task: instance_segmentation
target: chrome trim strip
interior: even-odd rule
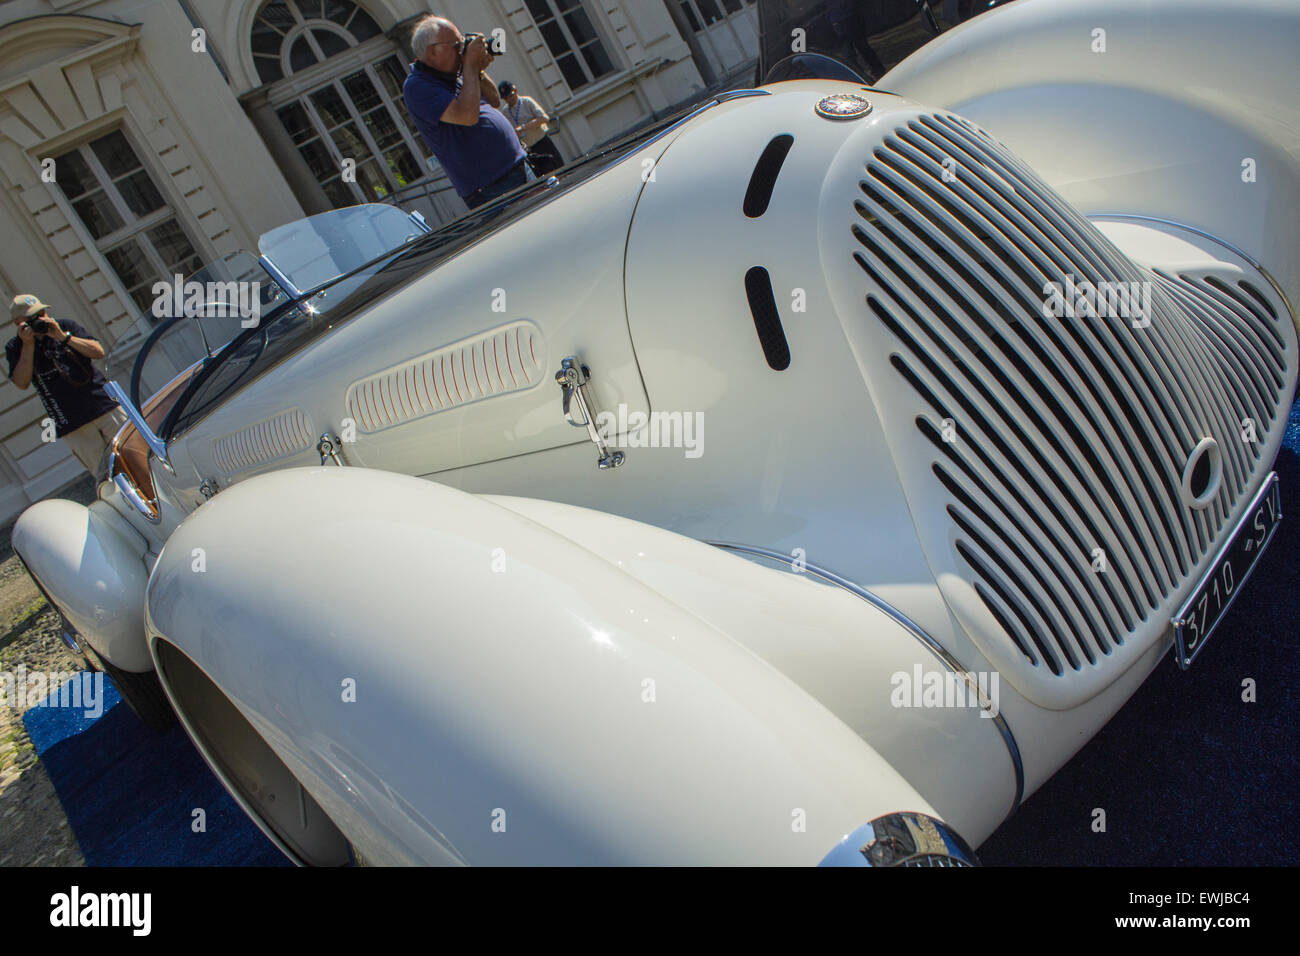
[[[1299,335],[1300,333],[1300,319],[1285,292],[1264,266],[1241,248],[1222,238],[1197,227],[1184,223],[1162,218],[1136,214],[1114,213],[1097,213],[1084,215],[1088,220],[1109,219],[1150,222],[1175,227],[1215,242],[1242,258],[1260,273],[1273,289],[1287,310]]]
[[[123,498],[144,518],[153,524],[159,524],[161,519],[161,511],[155,513],[129,478],[124,472],[119,471],[113,478],[113,483]]]
[[[117,402],[158,459],[167,464],[167,445],[157,436],[149,425],[142,412],[136,408],[124,389],[115,381],[106,381],[105,389],[110,396]]]
[[[754,89],[750,88],[727,91],[717,94],[714,98],[714,102],[721,103],[740,98],[764,95],[771,95],[771,91],[762,89]]]
[[[885,613],[915,636],[947,667],[954,673],[965,673],[966,669],[942,646],[909,617],[871,592],[833,572],[804,561],[802,564],[804,571],[848,591]],[[1000,710],[992,720],[1002,737],[1013,765],[1016,785],[1014,799],[1008,817],[1019,807],[1024,795],[1024,771],[1022,758],[1014,736],[1005,717]],[[764,557],[794,566],[793,556],[769,549],[728,542],[706,541],[710,545],[720,548]]]
[[[125,470],[117,471],[118,454],[115,448],[117,436],[110,444],[107,466],[107,474],[120,494],[140,515],[153,524],[159,524],[161,520],[161,510],[156,498],[152,504],[145,499],[138,488]]]
[[[296,299],[302,296],[303,292],[296,287],[283,272],[276,267],[265,255],[259,255],[257,261],[291,299]]]

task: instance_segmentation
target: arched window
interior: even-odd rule
[[[363,9],[349,0],[270,0],[256,16],[251,34],[252,53],[259,77],[264,84],[277,81],[292,73],[305,69],[380,34],[380,27]]]
[[[270,104],[319,185],[335,207],[379,201],[430,176],[429,152],[407,112],[401,94],[408,69],[370,15],[350,0],[271,0],[258,11],[250,36],[252,54],[263,83],[272,85]]]

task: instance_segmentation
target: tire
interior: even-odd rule
[[[116,687],[124,700],[139,719],[149,728],[156,731],[165,731],[177,725],[177,718],[155,672],[139,673],[125,672],[101,657],[97,661]]]

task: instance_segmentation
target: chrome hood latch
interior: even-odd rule
[[[345,463],[341,456],[341,442],[339,438],[330,432],[325,432],[320,437],[316,446],[316,450],[320,457],[320,464],[323,466],[332,461],[335,466],[343,467]]]
[[[590,439],[598,448],[598,467],[603,470],[620,467],[625,462],[625,453],[619,450],[611,451],[596,425],[597,412],[594,401],[587,387],[590,381],[590,369],[574,355],[562,359],[561,368],[555,373],[555,379],[562,391],[562,411],[565,418],[574,427],[587,428]],[[573,406],[575,402],[582,419],[575,420]]]

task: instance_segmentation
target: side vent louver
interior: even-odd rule
[[[766,269],[760,266],[754,266],[745,275],[745,287],[757,334],[768,364],[773,370],[782,371],[789,367],[791,359],[789,348],[775,301],[769,275]]]
[[[745,197],[743,207],[744,214],[750,218],[760,217],[766,212],[778,177],[786,157],[794,141],[793,135],[783,134],[772,139],[762,153],[753,171]]]

